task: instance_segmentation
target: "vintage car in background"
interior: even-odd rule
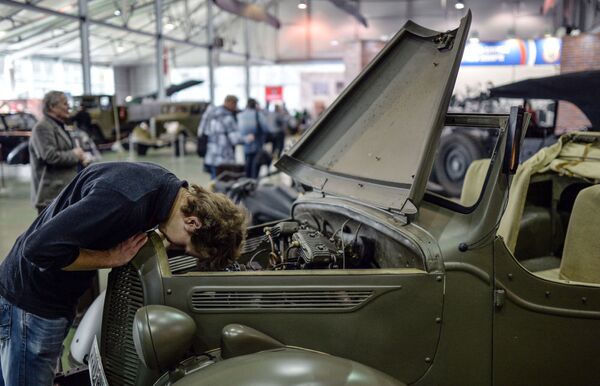
[[[592,133],[576,133],[518,167],[521,141],[530,115],[514,107],[509,115],[446,114],[471,20],[470,12],[455,31],[436,32],[409,22],[276,166],[313,191],[295,201],[288,219],[250,228],[241,258],[222,272],[201,271],[194,257],[168,253],[155,233],[129,265],[112,270],[109,276],[100,340],[90,356],[90,373],[95,384],[124,385],[398,385],[589,385],[598,383],[600,324],[599,188],[597,176],[600,139]],[[460,199],[440,194],[430,180],[444,126],[487,131],[496,139],[490,152],[470,166]]]
[[[29,163],[28,142],[33,126],[37,123],[37,119],[32,114],[20,112],[18,113],[4,113],[0,114],[0,162],[5,162],[9,164],[25,164]]]
[[[144,97],[135,98],[133,102],[118,106],[113,95],[84,95],[72,97],[72,102],[74,113],[84,110],[89,115],[89,127],[80,127],[102,148],[110,148],[117,138],[122,139],[127,147],[131,142],[138,155],[145,155],[148,149],[166,146],[177,145],[176,141],[181,138],[196,140],[197,130],[202,115],[208,103],[199,101],[177,102],[156,100],[155,93]],[[170,96],[177,92],[200,83],[202,81],[189,81],[181,84],[169,86],[166,95]]]
[[[513,106],[518,105],[527,106],[527,111],[533,114],[521,151],[521,160],[525,161],[543,147],[554,144],[564,131],[584,130],[600,132],[600,70],[585,71],[565,73],[546,77],[528,79],[488,89],[471,98],[459,98],[453,96],[449,110],[456,113],[505,113]],[[484,131],[466,131],[458,127],[448,127],[442,134],[438,157],[434,166],[434,181],[447,193],[459,198],[467,169],[472,162],[484,156],[494,144],[494,138]],[[585,126],[570,122],[568,127],[557,127],[558,108],[565,102],[572,103],[567,108],[578,110],[578,114],[590,121]]]

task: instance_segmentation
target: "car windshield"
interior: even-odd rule
[[[427,191],[467,208],[474,206],[478,201],[483,189],[489,167],[489,161],[493,154],[498,142],[499,132],[498,128],[444,126],[433,169],[427,187]]]

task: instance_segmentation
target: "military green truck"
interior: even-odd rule
[[[186,142],[195,142],[197,135],[197,131],[202,115],[209,103],[199,101],[181,102],[162,102],[156,101],[139,104],[131,104],[127,106],[128,121],[136,124],[130,139],[138,155],[144,155],[148,149],[174,145],[179,147],[184,146]],[[139,124],[147,121],[147,126]]]
[[[133,142],[139,154],[144,153],[147,148],[173,144],[181,135],[186,139],[195,139],[197,135],[197,130],[202,114],[207,106],[206,102],[193,101],[185,102],[154,101],[118,106],[114,101],[114,95],[84,95],[73,97],[73,109],[76,113],[83,107],[91,117],[91,126],[87,129],[90,136],[98,143],[105,143],[115,141],[118,131],[121,138],[126,137],[133,132]],[[147,123],[150,128],[146,134],[135,129],[143,122]]]
[[[126,111],[115,103],[114,96],[110,95],[83,95],[72,97],[72,108],[76,114],[80,109],[84,109],[89,114],[91,121],[91,127],[85,128],[94,141],[100,144],[114,141],[117,135],[117,131],[125,133],[128,128]]]
[[[105,302],[100,343],[90,354],[90,374],[95,384],[124,385],[370,385],[589,385],[598,383],[600,324],[599,201],[597,156],[600,152],[600,138],[591,132],[571,135],[518,168],[521,143],[529,115],[516,107],[509,115],[446,114],[471,20],[470,12],[455,31],[436,32],[409,22],[290,151],[277,162],[278,168],[313,190],[295,201],[288,219],[250,228],[240,259],[221,272],[200,271],[195,258],[167,251],[155,233],[129,265],[111,271]],[[460,200],[432,191],[429,182],[444,126],[489,131],[496,141],[490,153],[470,166]],[[534,235],[546,228],[553,243]]]

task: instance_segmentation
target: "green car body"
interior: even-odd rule
[[[292,150],[282,157],[277,166],[314,190],[295,201],[288,220],[250,228],[241,259],[226,272],[202,272],[195,269],[195,260],[188,256],[168,256],[159,237],[155,234],[130,265],[111,271],[104,310],[100,355],[109,385],[298,385],[588,385],[598,383],[600,324],[600,285],[546,279],[527,269],[495,232],[506,207],[510,181],[518,162],[519,142],[528,117],[515,110],[509,115],[446,115],[446,111],[470,24],[470,13],[456,30],[438,34],[409,22]],[[497,139],[476,198],[466,206],[433,191],[428,183],[443,125],[470,127],[495,131]],[[565,177],[548,176],[553,182]]]

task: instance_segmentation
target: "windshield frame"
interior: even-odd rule
[[[468,207],[432,191],[427,188],[423,199],[428,202],[462,214],[468,214],[474,211],[479,205],[485,192],[488,188],[490,183],[490,176],[494,165],[498,160],[502,144],[502,138],[508,129],[509,119],[509,114],[476,114],[454,113],[447,113],[444,125],[447,126],[462,127],[471,128],[494,129],[498,130],[498,137],[494,146],[490,159],[490,164],[486,173],[486,176],[477,200],[474,204]],[[436,151],[436,153],[439,149],[439,142]]]

